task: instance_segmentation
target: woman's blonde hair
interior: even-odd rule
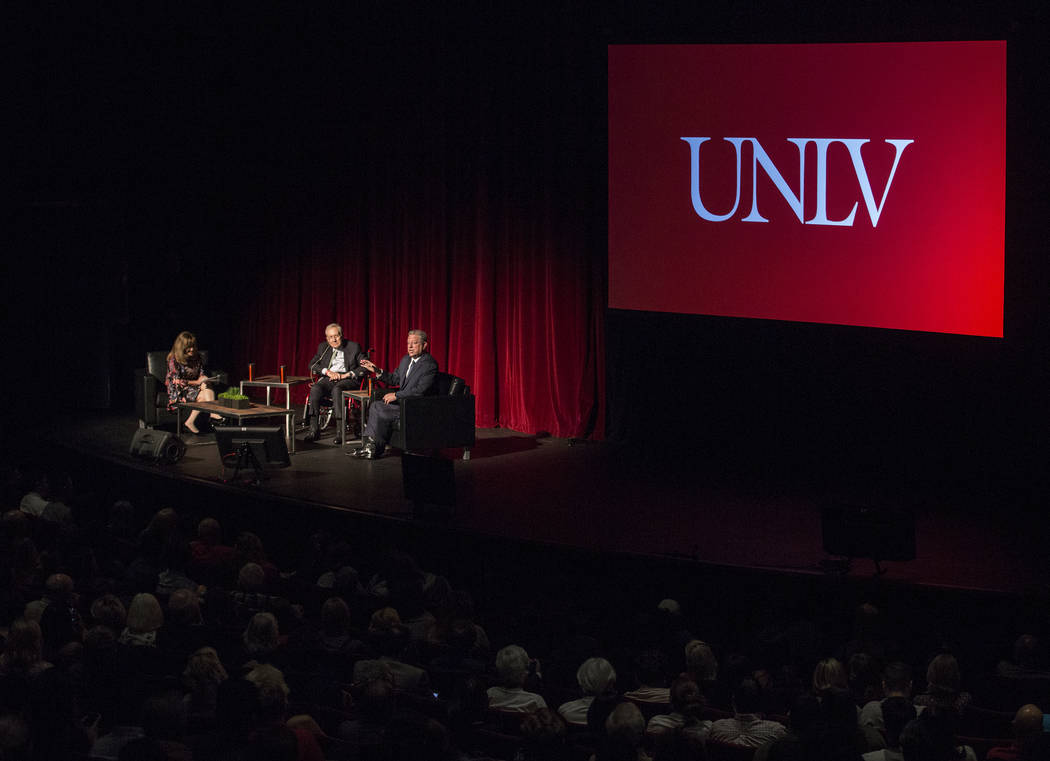
[[[196,336],[192,333],[188,331],[182,331],[176,337],[169,356],[174,358],[179,364],[186,364],[186,349],[190,346],[196,346],[197,342]]]
[[[812,686],[815,694],[822,695],[833,689],[848,689],[848,677],[844,666],[840,661],[834,658],[828,658],[818,662],[814,670],[812,680]]]
[[[245,679],[254,684],[257,690],[259,706],[263,712],[272,717],[282,716],[287,707],[288,696],[290,691],[281,671],[270,664],[258,664],[245,675]]]
[[[134,633],[147,633],[160,629],[164,622],[163,610],[158,600],[154,595],[147,593],[139,593],[134,596],[127,610],[126,625],[129,630]]]

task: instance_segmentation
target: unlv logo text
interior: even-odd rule
[[[903,152],[915,140],[905,139],[888,139],[884,141],[895,148],[894,161],[879,203],[876,205],[866,168],[861,157],[861,146],[871,141],[864,139],[788,138],[799,150],[799,191],[796,197],[756,137],[729,137],[723,138],[734,146],[736,155],[736,194],[732,209],[726,214],[714,214],[704,206],[700,194],[700,146],[711,137],[681,137],[690,146],[691,164],[691,196],[694,209],[699,216],[707,221],[718,222],[728,220],[736,213],[740,199],[741,159],[741,146],[746,141],[752,145],[752,206],[749,215],[741,219],[745,222],[769,222],[759,213],[757,194],[757,171],[760,166],[787,202],[800,223],[820,225],[853,226],[858,202],[854,203],[848,216],[839,220],[829,219],[827,213],[827,156],[829,144],[842,143],[848,150],[873,227],[877,225]],[[804,220],[805,176],[805,162],[807,146],[811,143],[816,146],[816,209],[812,218]]]

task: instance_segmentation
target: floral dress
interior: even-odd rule
[[[203,372],[203,367],[199,356],[190,357],[187,363],[180,363],[173,356],[169,356],[167,362],[167,372],[165,381],[168,392],[168,411],[174,411],[178,403],[196,401],[201,387],[194,385],[189,385],[188,381],[197,380]]]

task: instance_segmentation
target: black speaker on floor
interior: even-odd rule
[[[146,428],[135,431],[130,447],[130,454],[136,457],[167,464],[172,464],[178,461],[185,454],[186,446],[180,439],[169,432]]]
[[[456,503],[456,493],[453,461],[441,458],[404,452],[401,457],[404,493],[405,499],[413,502],[417,513],[436,508],[436,512],[450,512]]]
[[[878,561],[906,561],[915,559],[916,554],[914,514],[909,510],[851,505],[833,505],[822,509],[823,550],[829,554],[845,556],[851,558],[869,558]]]

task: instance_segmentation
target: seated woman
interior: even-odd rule
[[[171,351],[167,357],[167,372],[165,380],[168,392],[168,410],[174,412],[177,404],[185,402],[206,402],[215,400],[215,393],[206,383],[206,375],[198,349],[196,337],[188,331],[183,331],[176,337]],[[187,419],[183,424],[187,430],[195,434],[201,433],[195,424],[199,411],[193,409]],[[222,419],[217,415],[211,415],[213,420]]]

